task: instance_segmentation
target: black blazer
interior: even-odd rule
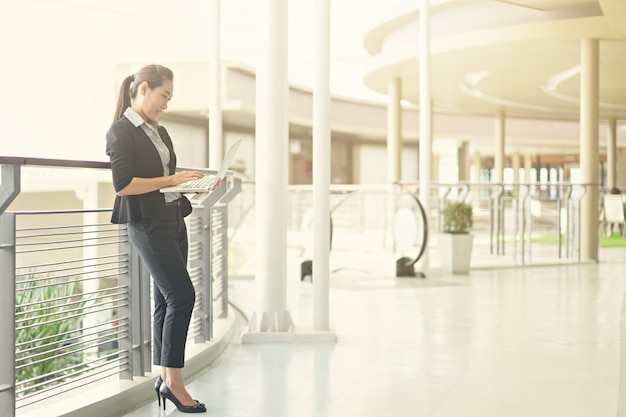
[[[124,116],[112,124],[106,135],[106,152],[110,159],[114,188],[117,193],[128,185],[133,177],[148,178],[163,176],[163,166],[159,155],[153,143],[140,126],[136,127]],[[173,211],[166,208],[164,194],[157,190],[149,193],[139,195],[123,196],[116,195],[111,222],[117,224],[124,224],[133,221],[140,221],[146,218],[151,218],[164,220],[171,216]],[[170,154],[169,174],[174,173],[176,168],[176,157],[171,139],[165,128],[160,125],[158,129],[161,138],[169,150]],[[191,205],[188,199],[183,196],[181,201],[184,215],[188,215],[191,211]]]

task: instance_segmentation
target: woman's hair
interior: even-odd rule
[[[124,112],[131,104],[131,100],[137,95],[138,87],[143,81],[147,82],[149,88],[153,89],[162,85],[165,80],[173,81],[173,72],[165,66],[152,64],[144,66],[134,74],[127,76],[123,81],[119,93],[113,121],[117,121],[123,116]]]

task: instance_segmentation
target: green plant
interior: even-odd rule
[[[471,204],[460,201],[454,202],[447,202],[443,210],[443,231],[447,233],[469,233],[473,224],[473,209]]]
[[[63,382],[57,378],[70,375],[69,368],[79,366],[83,360],[81,352],[75,352],[68,348],[68,338],[80,332],[84,301],[70,302],[71,298],[76,300],[80,290],[78,282],[52,282],[52,280],[38,280],[32,275],[20,283],[16,293],[16,319],[24,323],[16,328],[16,382],[27,390],[21,395],[42,389],[45,381]]]

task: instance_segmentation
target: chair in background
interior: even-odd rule
[[[609,236],[612,235],[614,226],[618,226],[620,231],[620,236],[624,238],[626,227],[626,222],[624,210],[624,199],[622,194],[605,194],[603,197],[603,215],[601,219],[601,225],[604,232],[606,232],[606,226],[609,225]]]

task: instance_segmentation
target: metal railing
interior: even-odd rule
[[[448,201],[464,201],[473,205],[474,223],[472,231],[477,237],[475,241],[479,254],[487,259],[499,260],[498,265],[502,265],[504,260],[508,260],[511,265],[530,265],[560,262],[580,262],[580,202],[590,185],[569,183],[548,184],[538,183],[497,184],[493,183],[460,183],[456,184],[432,184],[430,193],[431,197],[430,206],[434,208],[430,213],[430,225],[437,225],[433,232],[441,232],[442,219],[441,212]],[[418,184],[407,182],[401,185],[409,192],[417,193]]]
[[[21,190],[21,167],[25,165],[56,166],[108,169],[108,164],[71,161],[59,161],[16,158],[0,158],[2,173],[0,189],[0,277],[2,289],[0,323],[3,335],[0,344],[0,416],[14,416],[17,410],[27,410],[60,395],[109,378],[130,379],[150,373],[152,344],[151,323],[151,283],[148,272],[128,239],[126,227],[109,223],[111,210],[99,208],[79,210],[5,211]],[[190,327],[188,345],[206,342],[213,337],[213,320],[228,316],[228,204],[240,191],[241,181],[229,174],[223,187],[212,193],[195,195],[191,199],[194,210],[186,220],[189,237],[189,269],[196,291],[196,302]]]
[[[400,249],[394,230],[398,209],[405,203],[400,203],[403,195],[419,196],[419,185],[412,181],[394,185],[367,186],[357,185],[331,185],[330,205],[332,220],[331,265],[334,257],[344,256],[340,266],[362,270],[362,264],[347,265],[345,254],[354,254],[355,261],[364,263],[369,259],[378,259],[389,264],[387,271],[393,271],[393,262],[404,255],[413,258],[420,253],[424,226],[429,236],[434,237],[441,232],[442,211],[447,201],[459,199],[471,203],[474,209],[474,226],[471,232],[475,235],[472,262],[472,266],[477,267],[545,265],[580,262],[580,201],[588,186],[577,184],[518,184],[514,185],[477,183],[431,184],[427,226],[423,224],[421,213],[414,207],[417,232],[413,244]],[[229,205],[232,223],[237,228],[232,230],[230,270],[236,275],[254,275],[254,270],[248,265],[254,265],[255,235],[254,183],[244,183],[241,195],[234,204]],[[313,238],[312,224],[313,191],[311,186],[290,186],[288,197],[288,258],[300,262],[311,258]],[[429,238],[427,250],[431,269],[439,268],[439,249],[436,238]]]

